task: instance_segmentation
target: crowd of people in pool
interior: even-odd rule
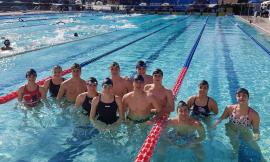
[[[75,62],[72,66],[72,77],[68,79],[63,78],[61,74],[63,69],[59,66],[54,66],[52,70],[53,74],[51,78],[45,81],[44,86],[39,86],[36,82],[37,73],[34,69],[30,69],[26,74],[27,83],[18,89],[18,100],[27,107],[35,107],[43,99],[45,99],[48,92],[52,98],[62,101],[64,100],[75,104],[76,109],[82,107],[84,114],[88,116],[94,126],[98,128],[104,125],[109,127],[120,123],[126,121],[136,124],[151,124],[158,118],[165,114],[169,114],[174,111],[174,98],[172,90],[165,88],[162,83],[163,73],[162,69],[155,69],[151,75],[146,74],[146,63],[141,60],[136,63],[137,74],[132,78],[129,78],[120,76],[120,66],[117,62],[113,62],[110,66],[111,77],[105,78],[102,82],[102,88],[101,93],[97,91],[98,82],[95,77],[91,77],[86,81],[81,78],[81,66]],[[171,127],[176,131],[176,135],[180,137],[186,137],[192,135],[193,139],[189,142],[189,146],[198,144],[206,138],[204,125],[200,122],[204,122],[208,129],[214,128],[225,119],[229,117],[229,121],[226,125],[226,131],[228,127],[230,137],[234,149],[237,150],[240,144],[236,142],[235,135],[240,133],[238,127],[249,130],[251,137],[244,133],[244,137],[249,136],[248,140],[252,140],[257,141],[260,137],[260,133],[259,129],[260,119],[259,115],[254,109],[249,106],[249,93],[247,89],[243,88],[239,88],[236,93],[237,103],[227,106],[219,119],[213,124],[209,123],[209,119],[213,119],[213,115],[217,115],[219,111],[216,101],[212,98],[208,96],[208,92],[209,86],[207,81],[203,80],[199,83],[199,89],[198,94],[190,97],[186,102],[180,100],[176,107],[177,117],[167,120],[167,127]]]

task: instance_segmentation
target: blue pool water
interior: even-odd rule
[[[50,75],[52,66],[58,64],[65,69],[75,62],[80,63],[98,56],[162,28],[172,24],[160,31],[117,51],[86,66],[82,70],[82,78],[86,79],[93,75],[100,81],[109,75],[108,67],[113,60],[119,62],[122,76],[129,76],[134,73],[136,61],[142,59],[148,62],[148,73],[159,66],[164,72],[164,85],[171,89],[207,17],[193,16],[147,15],[127,15],[96,13],[74,13],[72,14],[48,14],[25,16],[25,22],[18,22],[17,18],[9,19],[0,16],[0,37],[9,37],[15,50],[11,52],[0,53],[0,57],[15,54],[21,52],[25,54],[0,59],[0,96],[15,90],[25,83],[25,71],[30,68],[36,69],[38,73],[38,80]],[[15,106],[15,100],[0,106],[0,161],[124,161],[128,162],[134,160],[150,128],[142,128],[135,126],[130,128],[123,124],[116,133],[109,133],[99,134],[92,128],[88,119],[78,111],[71,107],[64,109],[57,106],[53,100],[49,99],[50,105],[43,105],[39,108],[34,110],[25,110]],[[239,87],[246,87],[250,92],[250,105],[258,111],[261,117],[261,138],[258,144],[265,159],[270,160],[269,124],[267,106],[270,101],[270,79],[268,75],[270,70],[270,56],[266,53],[241,31],[234,23],[237,23],[270,50],[270,39],[259,31],[242,22],[236,17],[209,17],[207,24],[177,98],[177,100],[185,100],[190,96],[196,94],[198,82],[203,79],[208,80],[210,85],[209,95],[216,99],[220,110],[219,116],[223,111],[226,105],[235,102],[235,90]],[[213,133],[213,139],[208,138],[201,144],[205,154],[205,161],[238,161],[232,157],[232,148],[225,134],[224,121]],[[152,159],[154,161],[194,161],[195,157],[191,149],[179,149],[173,146],[166,147],[165,156],[161,157],[158,152],[161,146],[159,143]],[[74,32],[79,33],[79,38],[72,37]],[[54,24],[60,21],[66,24]],[[38,21],[35,19],[48,19]]]

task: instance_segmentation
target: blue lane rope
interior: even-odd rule
[[[188,57],[184,66],[184,67],[189,68],[189,66],[193,57],[194,54],[198,45],[202,35],[207,23],[209,17],[207,17],[207,18],[202,29],[201,28],[200,34],[199,34],[195,43],[192,48]]]
[[[237,24],[235,25],[244,33],[252,40],[260,47],[270,56],[270,51],[263,45],[252,36],[250,35],[252,34],[250,34]],[[234,24],[232,20],[230,21]]]
[[[101,59],[101,58],[106,56],[117,51],[126,47],[132,44],[148,37],[167,28],[173,25],[173,23],[170,24],[155,31],[139,38],[128,43],[112,50],[101,55],[97,57],[84,62],[80,64],[82,67],[98,60]],[[184,18],[177,21],[180,21],[187,18],[187,17]]]
[[[120,47],[117,48],[105,53],[94,58],[89,60],[82,63],[81,66],[85,66],[86,65],[94,62],[106,56],[123,48],[138,41],[150,36],[151,35],[152,35],[166,28],[170,27],[174,23],[170,24],[162,28],[151,33],[137,39]],[[7,84],[1,86],[3,87],[8,87],[13,85],[16,83],[11,83],[13,84]],[[177,22],[183,21],[184,20],[188,18],[189,17],[187,17],[177,20]],[[85,51],[86,54],[89,51]],[[79,54],[77,54],[73,56],[75,56],[75,57]],[[69,59],[71,59],[70,56]],[[98,46],[100,46],[99,44]],[[80,54],[82,54],[81,52]]]

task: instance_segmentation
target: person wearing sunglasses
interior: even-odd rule
[[[61,83],[59,91],[57,97],[58,100],[61,100],[64,95],[68,101],[71,102],[75,102],[77,96],[82,93],[87,91],[86,84],[85,80],[81,79],[81,67],[79,64],[75,63],[74,63],[71,68],[72,70],[72,78],[69,79],[64,81],[65,82]]]
[[[49,92],[51,97],[52,97],[56,98],[60,88],[61,83],[66,79],[64,77],[63,79],[61,72],[62,74],[62,70],[61,66],[57,65],[55,66],[54,66],[52,70],[53,74],[51,78],[46,80],[44,84],[45,92],[46,95],[49,90]]]
[[[90,114],[91,109],[91,105],[93,98],[99,95],[98,91],[97,93],[97,88],[98,82],[95,77],[90,77],[86,82],[87,88],[87,92],[84,92],[78,95],[76,99],[75,106],[77,108],[82,107],[84,111],[84,114],[89,116]]]
[[[113,81],[109,78],[105,78],[102,84],[103,89],[101,93],[96,97],[92,100],[90,115],[90,119],[95,127],[100,127],[96,125],[98,121],[106,125],[110,125],[115,123],[119,120],[120,121],[124,119],[124,115],[120,112],[123,112],[122,107],[121,97],[113,95]],[[117,115],[117,114],[117,110],[119,113],[119,119]]]
[[[151,96],[147,95],[147,93],[143,90],[144,86],[144,79],[142,75],[136,75],[133,80],[133,86],[134,90],[124,95],[122,100],[124,112],[126,112],[125,108],[128,108],[128,112],[127,119],[135,124],[142,123],[152,119],[153,115],[153,113],[160,111],[159,105],[158,104],[156,100]],[[151,108],[154,107],[154,109]]]
[[[173,95],[172,91],[166,88],[162,85],[163,74],[162,70],[157,68],[157,69],[154,70],[152,75],[153,79],[153,84],[149,84],[145,85],[144,90],[145,91],[146,91],[148,95],[152,96],[158,103],[161,108],[160,113],[159,111],[158,115],[163,115],[164,113],[169,114],[169,113],[174,111],[174,102]]]
[[[44,88],[39,86],[35,81],[36,81],[37,74],[35,70],[34,69],[30,69],[30,70],[26,72],[27,83],[23,86],[19,88],[18,93],[18,101],[23,102],[26,107],[33,107],[37,106],[41,99],[45,99],[45,92]]]

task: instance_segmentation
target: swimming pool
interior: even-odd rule
[[[6,24],[0,23],[0,37],[7,37],[11,39],[15,48],[14,53],[25,52],[24,54],[0,59],[0,77],[5,79],[0,80],[0,96],[4,95],[24,84],[25,80],[25,71],[30,68],[36,69],[38,73],[38,80],[50,76],[51,67],[56,64],[60,64],[65,70],[75,62],[81,63],[124,45],[137,39],[153,33],[147,37],[108,55],[95,62],[85,66],[82,70],[82,78],[86,79],[91,76],[95,76],[100,81],[109,75],[108,67],[113,60],[119,62],[122,76],[130,76],[134,73],[136,61],[142,59],[148,62],[148,73],[159,66],[164,72],[164,84],[171,89],[207,17],[193,16],[153,15],[126,15],[95,13],[79,13],[75,14],[56,15],[48,14],[25,16],[24,20],[34,20],[21,23],[16,19],[0,19],[0,22],[11,22]],[[0,106],[0,161],[7,161],[107,161],[133,161],[149,129],[136,127],[131,130],[123,124],[117,134],[97,134],[91,126],[88,119],[79,112],[72,109],[63,109],[58,107],[53,100],[49,99],[50,106],[42,105],[39,109],[28,111],[15,107],[15,100]],[[270,70],[270,57],[238,28],[235,24],[236,22],[270,50],[270,42],[268,37],[233,17],[210,17],[196,51],[177,98],[179,100],[186,99],[197,92],[197,85],[200,80],[205,79],[209,81],[210,86],[209,95],[215,98],[222,113],[226,105],[234,101],[235,89],[240,86],[246,87],[250,92],[250,105],[260,113],[261,119],[261,139],[258,143],[265,159],[270,160],[269,124],[267,106],[270,100],[270,87],[268,74]],[[205,154],[205,161],[238,161],[231,158],[231,146],[226,135],[223,123],[213,132],[214,136],[212,140],[208,138],[202,143]],[[194,161],[194,154],[188,149],[180,149],[173,146],[167,148],[165,156],[161,158],[155,151],[152,161]],[[72,37],[74,32],[78,32],[79,38]],[[66,22],[62,24],[52,25],[60,21]],[[36,19],[48,19],[40,21],[33,21]],[[23,25],[28,27],[18,27]],[[104,33],[108,34],[96,36]],[[5,53],[0,55],[9,55]]]

